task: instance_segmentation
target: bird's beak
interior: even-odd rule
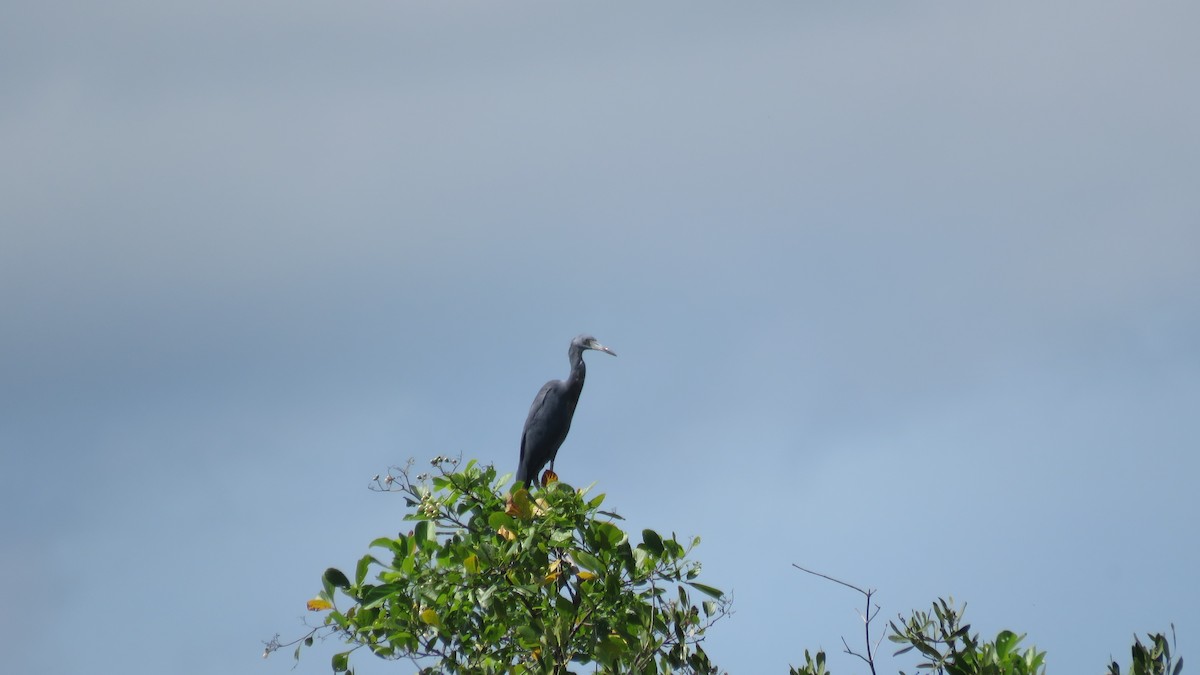
[[[593,342],[590,348],[594,350],[600,351],[606,353],[615,357],[617,355],[612,349],[597,342]]]

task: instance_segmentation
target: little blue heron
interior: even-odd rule
[[[536,481],[541,470],[548,462],[552,473],[557,451],[567,436],[575,409],[579,400],[586,374],[586,369],[582,355],[585,350],[596,350],[615,356],[615,352],[600,343],[591,335],[579,335],[571,341],[568,353],[571,366],[570,375],[564,380],[551,380],[542,387],[531,405],[522,435],[520,461],[516,476],[516,483],[529,487]]]

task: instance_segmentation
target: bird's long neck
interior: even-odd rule
[[[583,350],[572,345],[569,351],[569,358],[571,366],[571,370],[566,382],[569,388],[578,391],[582,389],[586,374],[586,367],[582,356]]]

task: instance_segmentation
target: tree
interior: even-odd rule
[[[409,466],[375,480],[375,489],[401,493],[414,511],[404,518],[414,524],[409,532],[377,539],[369,545],[379,553],[362,556],[352,578],[335,568],[325,571],[321,593],[308,604],[311,610],[326,612],[323,623],[297,642],[296,656],[316,638],[337,637],[353,648],[333,655],[333,672],[350,672],[350,654],[364,648],[380,658],[412,660],[422,673],[567,673],[572,664],[584,664],[601,673],[716,673],[701,645],[707,628],[729,612],[723,592],[698,582],[699,564],[686,558],[699,539],[685,547],[674,536],[665,537],[647,528],[636,546],[617,524],[621,516],[600,509],[605,497],[558,482],[531,492],[521,488],[507,495],[494,468],[470,462],[457,471],[457,459],[433,459],[434,475],[411,478]],[[269,642],[265,655],[285,645]]]
[[[887,639],[901,646],[894,655],[901,655],[915,650],[922,660],[916,665],[917,671],[945,675],[1046,675],[1045,652],[1033,647],[1021,649],[1020,644],[1025,636],[1004,629],[991,641],[982,640],[978,633],[972,634],[970,625],[963,622],[965,607],[957,608],[953,600],[939,599],[932,604],[931,611],[913,611],[907,619],[889,622]],[[1150,634],[1148,646],[1135,637],[1129,675],[1180,675],[1183,660],[1172,655],[1173,635],[1170,644],[1164,634]],[[814,657],[806,649],[804,666],[791,668],[790,675],[829,675],[824,651],[818,651]],[[847,653],[864,660],[874,674],[876,666],[870,644],[870,632],[868,627],[866,656],[857,653],[843,640]],[[801,568],[805,571],[851,587],[866,595],[869,609],[871,593],[827,576]],[[1112,661],[1106,675],[1121,675],[1120,665]],[[867,626],[875,615],[869,611],[862,615]]]
[[[905,646],[896,651],[897,655],[916,649],[926,661],[917,665],[917,669],[949,675],[1045,675],[1045,653],[1033,647],[1022,650],[1018,646],[1025,636],[1006,630],[1001,631],[994,641],[981,641],[979,634],[971,634],[970,625],[962,622],[963,610],[957,609],[952,600],[940,599],[932,605],[932,612],[914,611],[909,618],[900,625],[890,621],[890,640]]]
[[[1135,641],[1132,647],[1132,660],[1128,671],[1129,675],[1179,675],[1182,669],[1183,660],[1172,655],[1171,650],[1175,643],[1174,628],[1172,624],[1172,636],[1169,644],[1165,634],[1148,634],[1149,645],[1144,645],[1135,635]],[[1121,675],[1121,670],[1117,662],[1113,661],[1109,666],[1107,675]]]

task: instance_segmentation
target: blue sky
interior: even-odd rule
[[[137,3],[20,3],[0,11],[0,227],[0,478],[0,575],[9,581],[0,638],[11,671],[62,675],[118,666],[124,673],[288,673],[288,654],[261,661],[261,639],[294,635],[325,566],[350,567],[372,538],[401,529],[402,501],[365,490],[371,476],[408,458],[460,453],[515,470],[519,432],[530,400],[545,380],[566,375],[569,338],[590,331],[621,356],[596,358],[558,471],[565,480],[605,492],[631,525],[700,536],[706,581],[734,592],[736,614],[711,632],[709,652],[730,673],[784,673],[807,649],[826,648],[837,673],[863,671],[839,646],[859,633],[854,593],[791,569],[793,562],[878,590],[884,617],[954,595],[985,635],[1010,627],[1049,653],[1051,672],[1093,672],[1126,653],[1133,633],[1177,627],[1185,657],[1200,643],[1197,448],[1200,444],[1200,170],[1199,9],[1192,3],[737,3]],[[327,673],[330,644],[304,658],[295,673]],[[409,672],[407,666],[361,658],[359,673]],[[886,658],[883,673],[911,665]]]

